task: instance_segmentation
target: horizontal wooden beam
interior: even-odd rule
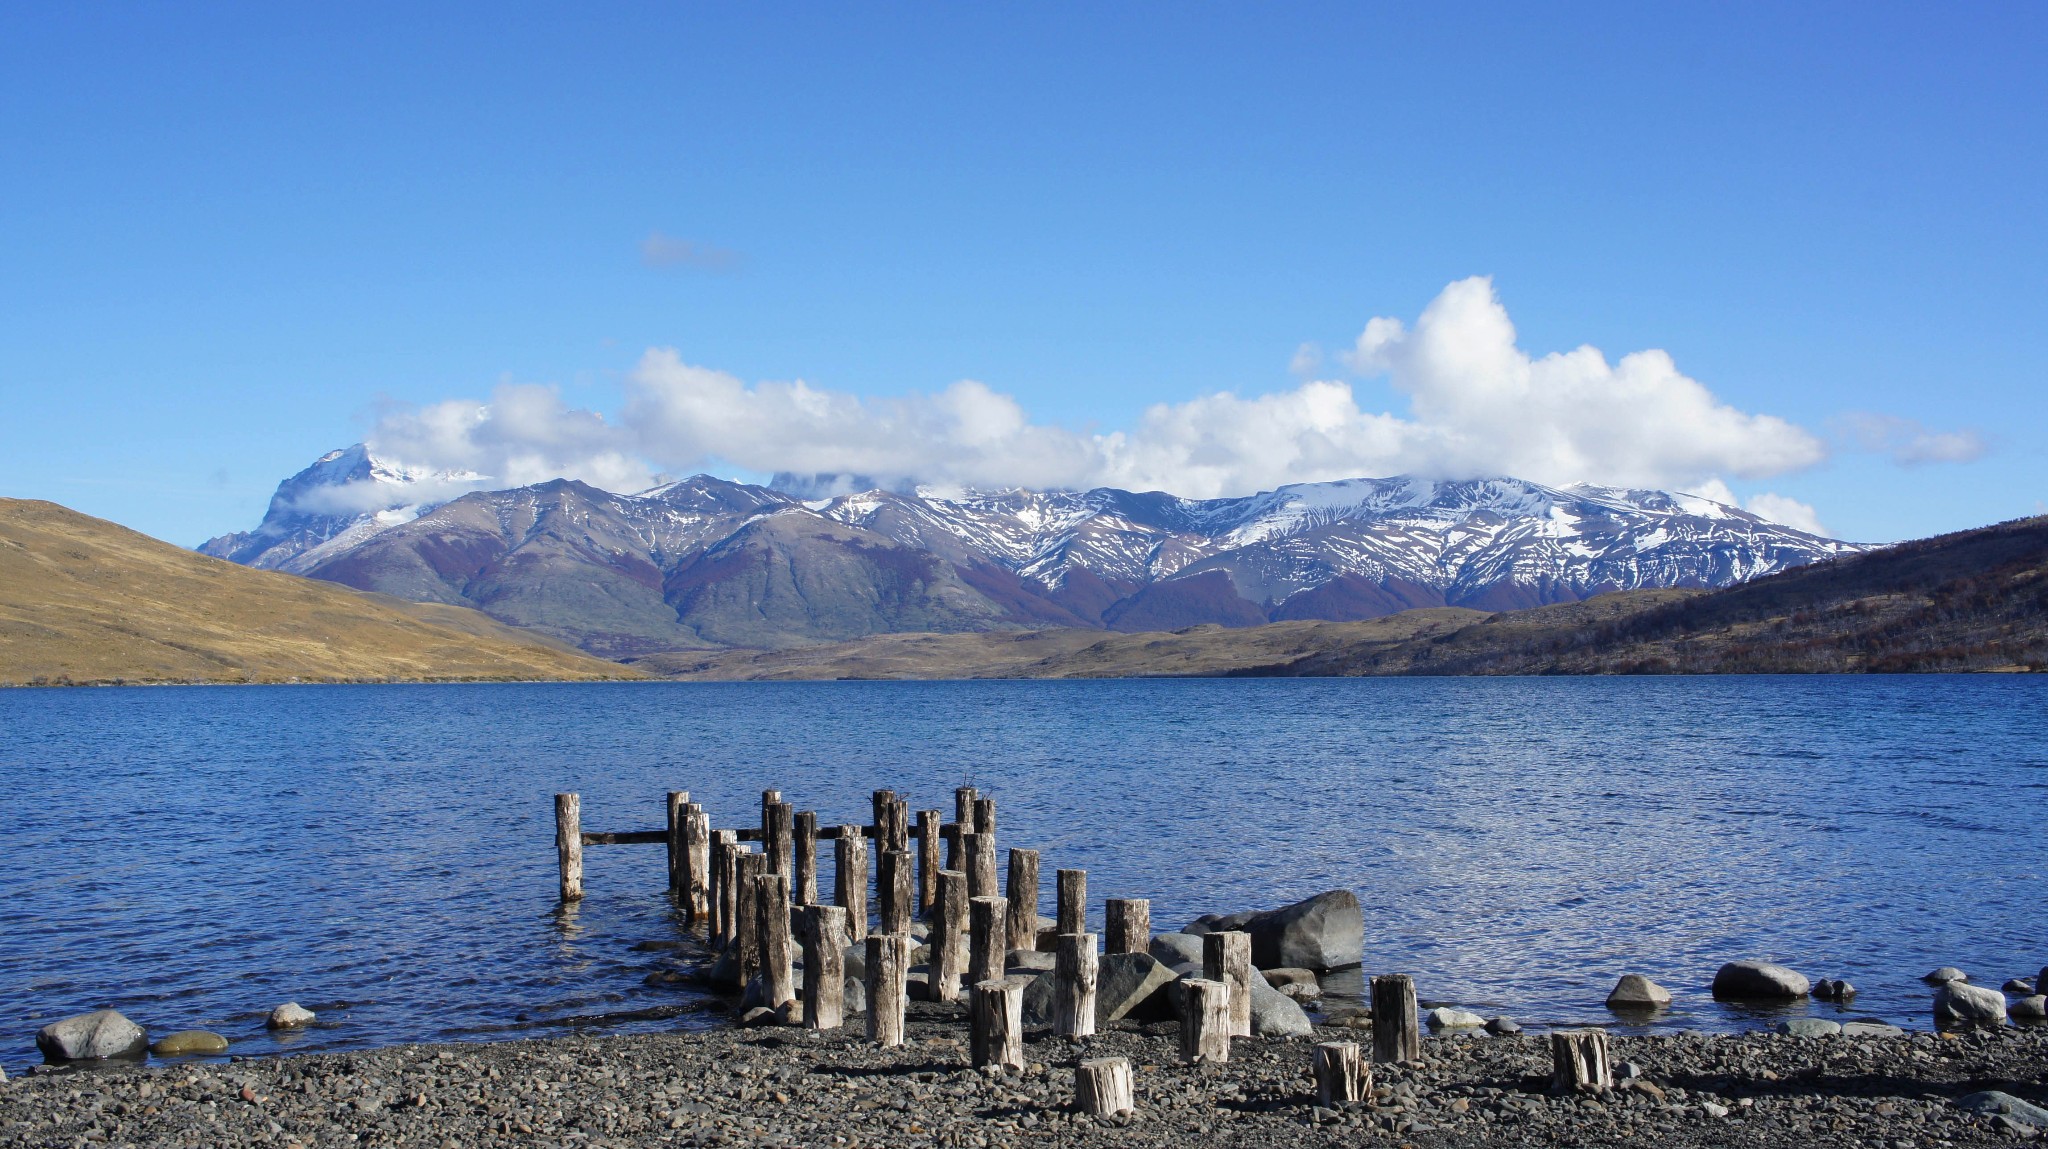
[[[581,832],[582,845],[666,844],[669,836],[666,830],[620,832]],[[745,827],[733,831],[737,841],[756,842],[763,840],[760,827]],[[820,826],[817,831],[817,839],[836,840],[841,836],[839,826]],[[957,834],[957,825],[949,823],[940,827],[941,838],[950,838]],[[861,827],[862,836],[869,838],[877,837],[877,827],[870,825]],[[910,831],[912,837],[920,837],[919,827],[912,825]]]

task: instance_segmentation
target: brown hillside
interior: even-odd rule
[[[639,677],[638,672],[597,660],[463,608],[416,604],[290,575],[253,570],[204,556],[48,502],[0,498],[0,686],[39,683],[590,679]]]

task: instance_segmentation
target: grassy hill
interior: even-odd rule
[[[253,570],[201,555],[47,502],[0,499],[0,686],[40,683],[586,679],[640,677],[638,672],[586,656],[546,638],[506,626],[472,610],[408,602],[290,575]]]

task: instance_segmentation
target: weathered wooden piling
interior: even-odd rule
[[[1149,952],[1151,935],[1148,899],[1112,898],[1105,902],[1105,952],[1111,954],[1140,953]]]
[[[848,945],[845,908],[836,906],[811,905],[804,910],[802,936],[805,954],[802,995],[806,1028],[822,1030],[839,1028],[843,1024],[845,951]]]
[[[722,949],[730,945],[735,933],[733,892],[737,877],[737,856],[739,848],[735,832],[730,830],[719,830],[713,832],[709,897],[711,904],[712,939],[717,947]]]
[[[555,797],[556,841],[558,855],[559,897],[562,902],[573,902],[583,898],[582,840],[580,826],[580,796],[575,793],[557,793]]]
[[[1038,862],[1039,856],[1036,850],[1012,848],[1009,852],[1007,880],[1004,893],[1007,905],[1006,937],[1011,948],[1032,949],[1036,947],[1038,921],[1037,912],[1040,891]]]
[[[790,803],[779,801],[770,805],[764,813],[763,838],[767,872],[777,874],[793,881],[794,875],[793,810]]]
[[[1095,1034],[1098,964],[1096,935],[1087,933],[1063,933],[1057,938],[1053,990],[1053,1032],[1057,1035],[1075,1039]]]
[[[710,829],[708,815],[699,804],[693,802],[686,805],[684,819],[684,866],[682,902],[686,912],[686,920],[692,924],[706,921],[709,916],[708,895],[710,875]]]
[[[1418,1006],[1412,979],[1404,974],[1375,975],[1371,980],[1371,999],[1373,1043],[1373,1061],[1378,1062],[1400,1062],[1417,1060],[1421,1053]]]
[[[871,798],[878,852],[908,849],[908,825],[907,802],[890,790],[877,790]]]
[[[752,879],[760,942],[764,1004],[773,1010],[796,998],[790,928],[789,878],[772,870]]]
[[[1230,988],[1226,983],[1205,978],[1184,978],[1181,982],[1183,1001],[1180,1048],[1182,1062],[1189,1064],[1219,1064],[1229,1061],[1231,1024],[1229,1006]]]
[[[1086,928],[1087,875],[1085,870],[1073,869],[1058,869],[1056,873],[1056,934],[1063,935],[1084,933]]]
[[[1133,1077],[1129,1059],[1118,1056],[1083,1060],[1076,1066],[1076,1108],[1092,1116],[1114,1116],[1134,1109]]]
[[[1024,1070],[1022,1002],[1024,991],[1031,978],[1016,976],[984,980],[973,984],[970,991],[971,1061],[974,1066],[995,1065],[1018,1072]]]
[[[985,896],[970,898],[970,960],[968,975],[971,984],[998,979],[1004,975],[1009,945],[1006,936],[1007,900],[1000,897]]]
[[[1552,1093],[1604,1093],[1614,1086],[1609,1056],[1608,1034],[1598,1029],[1552,1031],[1550,1035],[1553,1060]]]
[[[762,933],[753,881],[767,872],[765,855],[747,850],[737,855],[734,889],[735,926],[733,947],[739,982],[743,987],[762,971]]]
[[[929,986],[932,1000],[940,1002],[958,1001],[962,968],[959,940],[968,918],[968,903],[965,873],[948,870],[939,872],[935,912],[931,920],[932,929],[928,941],[932,951],[928,964]]]
[[[993,798],[977,796],[974,802],[974,833],[988,835],[993,839],[997,832],[996,803]]]
[[[967,836],[966,843],[970,897],[995,896],[999,894],[996,859],[996,838],[993,832],[983,831],[978,828],[974,834]]]
[[[1365,1059],[1358,1044],[1351,1042],[1319,1043],[1315,1049],[1313,1066],[1319,1104],[1328,1108],[1340,1103],[1356,1103],[1370,1099],[1373,1088],[1373,1074],[1370,1062]]]
[[[1204,935],[1203,944],[1204,978],[1221,982],[1229,986],[1230,1035],[1235,1036],[1251,1036],[1252,977],[1262,976],[1252,966],[1250,934],[1240,931],[1221,931]]]
[[[939,866],[941,810],[932,809],[917,811],[917,893],[916,912],[919,917],[930,918],[935,912]]]
[[[879,929],[882,933],[907,935],[912,924],[914,893],[912,882],[912,855],[906,850],[893,849],[882,852],[877,884]]]
[[[666,812],[668,889],[672,895],[683,895],[685,886],[684,874],[685,860],[685,810],[689,803],[688,791],[671,791],[666,794]]]
[[[867,842],[858,825],[839,826],[839,836],[834,839],[835,879],[834,903],[847,911],[847,926],[850,944],[864,940],[868,935],[867,887],[868,883]]]
[[[794,878],[792,885],[792,897],[798,905],[812,905],[818,902],[817,868],[817,830],[815,811],[802,811],[795,814],[793,820],[793,856]]]
[[[960,787],[955,791],[955,819],[953,824],[942,828],[947,850],[944,868],[965,872],[967,868],[962,835],[974,832],[974,806],[976,791],[971,787]]]
[[[905,1018],[907,1007],[907,975],[910,962],[911,940],[906,934],[877,934],[869,935],[866,945],[867,1037],[883,1047],[902,1046],[905,1040]]]

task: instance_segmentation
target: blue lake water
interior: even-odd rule
[[[1850,1012],[1926,1026],[1929,992],[1917,975],[1953,963],[1990,985],[2048,964],[2040,904],[2048,882],[2048,680],[2016,677],[1904,677],[249,687],[0,691],[0,834],[7,896],[0,900],[0,1066],[31,1064],[37,1026],[109,1005],[156,1030],[216,1028],[247,1052],[720,1024],[693,991],[642,984],[673,957],[633,946],[682,936],[665,895],[661,846],[590,848],[585,901],[567,914],[556,907],[551,794],[580,791],[586,830],[658,828],[666,789],[689,789],[722,828],[754,823],[766,787],[831,823],[866,821],[871,790],[893,787],[919,807],[950,809],[952,788],[970,783],[998,800],[1002,843],[1041,849],[1049,904],[1052,868],[1087,868],[1095,921],[1104,896],[1150,896],[1157,930],[1207,912],[1272,907],[1332,886],[1355,889],[1365,909],[1367,972],[1411,972],[1421,994],[1540,1024],[1604,1022],[1603,995],[1621,972],[1647,972],[1679,999],[1659,1024],[1731,1030],[1768,1019],[1709,999],[1705,986],[1721,960],[1761,955],[1862,988]],[[280,1039],[264,1034],[263,1015],[288,998],[320,1011],[320,1027]]]

